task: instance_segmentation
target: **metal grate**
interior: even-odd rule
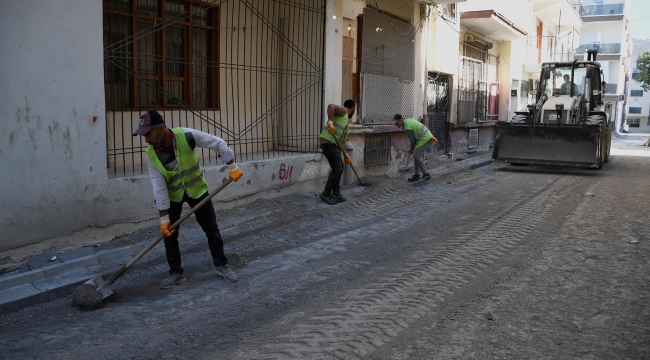
[[[395,16],[409,23],[412,23],[414,18],[414,5],[412,0],[366,0],[367,6],[377,9],[381,12],[386,14],[390,14]]]
[[[427,116],[429,120],[429,129],[439,142],[435,147],[434,152],[439,153],[444,152],[447,141],[447,122],[449,107],[449,78],[438,74],[430,74],[428,78],[427,93]]]
[[[107,138],[109,174],[114,177],[146,174],[145,144],[143,138],[131,136],[140,114],[148,110],[160,111],[168,127],[191,127],[223,138],[235,152],[238,161],[249,161],[301,153],[317,151],[322,112],[325,0],[301,1],[269,0],[104,0],[104,33],[105,87],[107,111]],[[203,160],[203,165],[216,164],[218,154],[201,148],[198,154]]]
[[[411,81],[371,74],[364,74],[362,77],[363,84],[362,113],[362,124],[366,125],[371,124],[390,124],[393,117],[396,113],[400,113],[405,117],[412,117],[414,109],[414,100],[415,84]]]
[[[391,163],[391,144],[390,135],[365,135],[364,162],[365,167]]]
[[[416,28],[410,24],[380,12],[372,8],[366,7],[363,13],[363,34],[361,74],[375,74],[413,81],[415,77],[415,36]],[[413,14],[413,4],[411,3],[410,8]]]
[[[486,66],[484,62],[464,56],[461,59],[459,79],[458,97],[459,101],[458,112],[458,123],[461,124],[478,121],[485,121],[487,118],[487,82],[485,81],[486,75]]]
[[[469,129],[469,142],[468,147],[469,149],[476,148],[478,147],[479,143],[479,136],[478,129]]]

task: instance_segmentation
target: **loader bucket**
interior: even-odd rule
[[[493,155],[493,160],[513,163],[526,164],[537,164],[597,168],[602,167],[601,154],[601,139],[602,125],[571,125],[555,126],[541,125],[533,126],[529,124],[505,123],[497,123],[497,135]]]

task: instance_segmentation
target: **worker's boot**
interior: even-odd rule
[[[347,200],[347,198],[343,197],[341,193],[339,192],[333,194],[333,197],[337,202],[338,203],[346,202]]]
[[[237,276],[230,268],[228,264],[224,264],[226,265],[216,266],[215,268],[218,275],[223,277],[227,282],[236,282],[237,280]]]
[[[407,179],[408,182],[415,182],[420,180],[420,175],[418,174],[414,174],[412,177]]]
[[[181,273],[172,273],[165,279],[161,282],[160,287],[164,289],[169,288],[175,285],[183,283],[186,281],[186,277]]]
[[[320,197],[322,201],[330,205],[334,205],[338,203],[338,201],[331,195],[333,194],[327,194],[324,192],[320,194]]]

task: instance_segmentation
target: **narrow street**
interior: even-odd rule
[[[215,275],[208,252],[187,254],[183,259],[189,281],[168,290],[157,288],[166,271],[166,265],[131,271],[112,285],[118,297],[95,311],[80,311],[67,298],[0,316],[0,358],[19,359],[449,359],[650,359],[650,285],[648,278],[650,256],[650,150],[638,139],[614,138],[611,161],[600,170],[494,164],[476,169],[435,175],[431,181],[413,186],[401,179],[375,178],[373,188],[357,188],[347,203],[330,207],[309,196],[291,196],[257,202],[231,210],[242,214],[267,212],[266,223],[283,223],[280,227],[265,229],[264,224],[243,222],[238,225],[261,229],[236,238],[226,238],[226,251],[240,280],[230,285]],[[195,238],[204,241],[199,231]]]

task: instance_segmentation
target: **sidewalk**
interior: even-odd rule
[[[23,267],[23,271],[10,273],[0,276],[0,315],[27,307],[69,297],[79,285],[99,274],[107,278],[125,264],[157,235],[153,230],[146,230],[141,238],[146,240],[124,246],[103,250],[83,248],[61,254],[56,254],[47,251],[30,261],[38,267],[31,269]],[[218,217],[218,221],[226,243],[249,235],[267,232],[292,223],[301,218],[303,213],[330,206],[321,202],[318,196],[294,196],[290,195],[282,198],[258,201],[226,212],[231,216]],[[181,252],[184,257],[191,253],[206,253],[209,249],[203,233],[192,217],[186,221],[180,234]],[[433,178],[458,171],[478,168],[492,163],[491,154],[483,154],[459,161],[432,162],[439,166],[429,170]],[[163,244],[159,244],[135,264],[129,271],[167,264]],[[342,193],[350,200],[371,194],[373,189],[356,186],[356,180],[354,185],[343,189]],[[273,211],[282,205],[289,206],[293,209],[285,214],[279,214]],[[406,173],[398,175],[405,180],[411,175]],[[427,185],[417,183],[413,186]]]

